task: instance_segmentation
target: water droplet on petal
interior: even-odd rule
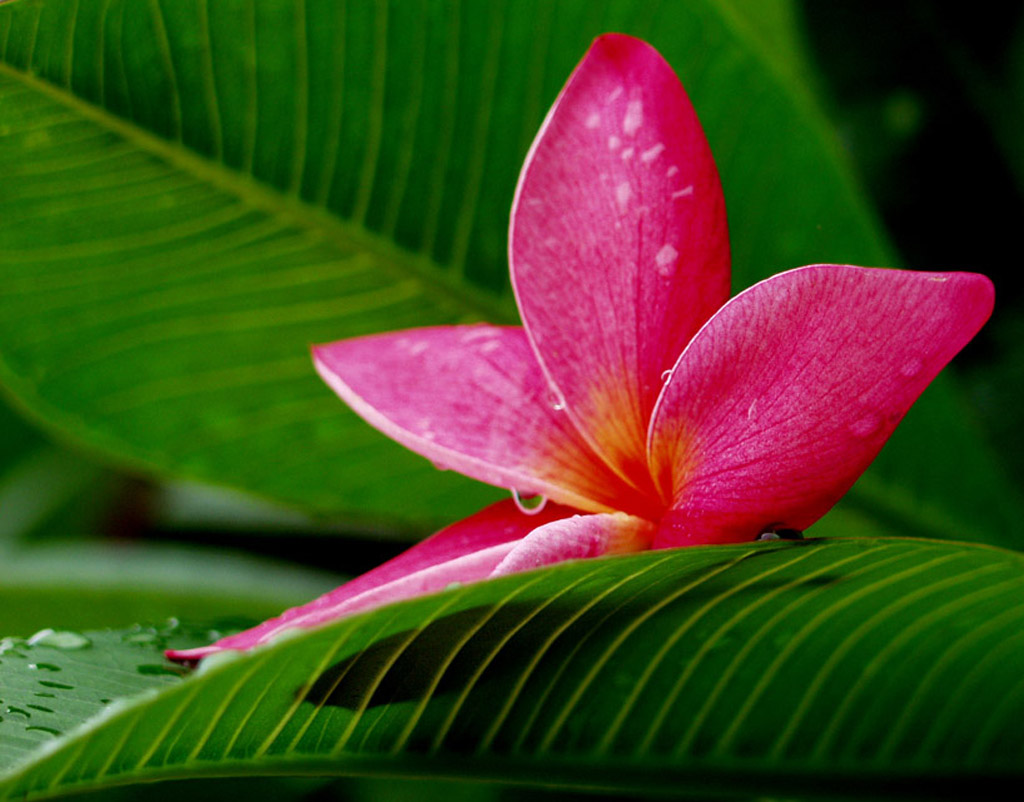
[[[544,496],[539,494],[524,498],[516,488],[511,490],[514,502],[518,510],[527,515],[535,515],[542,511],[546,505],[548,499]]]
[[[642,163],[648,164],[657,158],[665,149],[664,143],[657,143],[656,145],[644,151],[640,157]]]
[[[633,100],[628,103],[625,115],[622,124],[624,133],[628,136],[633,136],[642,125],[643,121],[643,106],[641,100]]]
[[[555,389],[551,389],[548,396],[548,405],[555,411],[561,412],[565,410],[566,406],[566,401],[559,391]]]
[[[665,243],[655,256],[658,273],[664,277],[669,277],[674,273],[676,265],[676,260],[679,254],[677,250],[670,244]]]
[[[624,211],[632,196],[632,188],[628,182],[623,182],[618,184],[615,190],[616,198],[620,210]]]
[[[850,424],[849,429],[852,434],[857,437],[867,437],[876,432],[881,424],[881,417],[874,413],[868,413],[854,423]]]
[[[900,371],[902,375],[910,379],[920,373],[923,368],[923,362],[919,359],[915,358],[910,360],[901,367]]]

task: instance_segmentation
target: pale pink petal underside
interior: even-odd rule
[[[652,472],[673,509],[664,517],[654,547],[752,539],[769,527],[804,529],[826,512],[868,466],[914,401],[935,376],[984,324],[993,309],[993,286],[984,276],[964,273],[930,273],[819,264],[779,274],[736,296],[708,322],[681,357],[656,409],[649,443]]]
[[[226,650],[246,650],[266,642],[288,629],[312,627],[353,613],[370,609],[392,602],[444,589],[454,582],[465,583],[488,577],[512,549],[517,541],[539,526],[574,513],[573,509],[550,504],[534,515],[523,514],[510,500],[498,503],[440,531],[391,560],[305,605],[294,608],[249,630],[224,638],[209,646],[188,650],[168,651],[168,658],[181,661],[195,661],[213,653]]]
[[[494,570],[491,576],[498,576],[537,568],[562,561],[641,551],[649,548],[657,526],[648,520],[621,513],[606,514],[578,515],[553,521],[537,528],[513,545],[512,549]]]
[[[648,43],[614,33],[598,39],[576,69],[551,110],[530,151],[519,180],[511,217],[510,254],[513,284],[524,323],[547,373],[563,394],[568,413],[599,454],[638,486],[649,487],[644,448],[650,416],[662,385],[662,374],[673,365],[692,335],[729,296],[729,253],[724,201],[715,165],[693,108],[673,70]]]
[[[646,504],[599,459],[560,409],[521,328],[480,325],[416,329],[343,341],[314,348],[314,361],[322,377],[354,411],[385,434],[435,463],[487,483],[545,497],[589,511],[625,510],[632,512]]]

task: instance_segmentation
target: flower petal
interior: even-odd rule
[[[694,110],[672,69],[649,44],[623,35],[607,35],[597,39],[554,104],[527,157],[512,206],[510,254],[513,284],[524,323],[545,371],[564,396],[568,412],[588,441],[617,471],[639,487],[650,487],[644,450],[650,416],[662,386],[662,377],[703,322],[729,298],[729,253],[724,201],[716,169]]]
[[[475,325],[426,328],[343,341],[314,348],[315,365],[323,378],[355,412],[384,433],[443,468],[450,468],[487,483],[545,497],[589,511],[645,509],[647,503],[615,476],[592,451],[563,412],[555,407],[554,399],[521,328]]]
[[[537,528],[515,544],[512,549],[493,571],[493,577],[532,569],[567,560],[588,558],[611,554],[636,552],[648,549],[658,527],[651,521],[622,513],[578,515],[553,521]]]
[[[573,513],[573,509],[551,504],[535,515],[523,514],[510,500],[500,502],[440,531],[391,560],[305,605],[291,609],[249,630],[224,638],[209,646],[188,650],[168,651],[168,658],[183,661],[194,661],[213,653],[226,650],[246,650],[270,640],[286,629],[312,627],[346,615],[384,605],[391,602],[441,590],[455,582],[469,582],[487,578],[513,548],[516,542],[538,526]]]
[[[673,509],[664,518],[654,547],[751,539],[771,526],[803,530],[824,514],[865,470],[914,401],[951,358],[974,336],[992,312],[993,286],[984,276],[964,273],[930,273],[819,264],[776,275],[736,296],[707,323],[680,358],[655,412],[649,443],[652,472]]]

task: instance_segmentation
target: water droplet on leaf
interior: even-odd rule
[[[91,643],[90,639],[79,633],[68,631],[56,631],[52,629],[45,629],[36,633],[28,640],[28,644],[34,646],[46,646],[63,650],[75,650],[90,647]]]
[[[53,728],[42,726],[33,725],[25,728],[25,732],[33,731],[37,731],[46,733],[55,736],[61,735],[61,731]]]

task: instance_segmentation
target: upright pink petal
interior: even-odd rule
[[[984,276],[962,273],[929,273],[818,264],[779,274],[736,296],[707,323],[680,358],[655,412],[649,444],[652,471],[671,507],[655,540],[655,547],[751,539],[770,526],[805,529],[828,510],[868,466],[913,402],[948,361],[971,339],[992,312],[993,288]]]
[[[488,577],[513,548],[516,542],[537,527],[573,513],[573,509],[551,504],[535,515],[522,514],[510,500],[500,502],[442,530],[389,561],[309,603],[292,609],[249,630],[224,638],[209,646],[188,650],[168,651],[168,658],[183,661],[194,661],[213,653],[225,650],[246,650],[266,642],[287,629],[312,627],[346,615],[426,593],[442,590],[454,582],[466,583]]]
[[[528,570],[571,559],[583,559],[607,555],[636,552],[648,549],[658,527],[651,521],[622,513],[578,515],[553,521],[537,528],[518,541],[493,571],[492,577]]]
[[[513,205],[510,236],[510,256],[513,284],[524,323],[544,368],[564,396],[568,413],[594,448],[621,474],[640,487],[649,487],[644,446],[651,413],[661,388],[663,372],[669,369],[697,329],[729,296],[729,254],[724,202],[716,168],[694,110],[673,70],[650,45],[624,35],[599,37],[575,71],[544,122],[524,165]]]
[[[354,411],[382,432],[438,465],[495,485],[535,494],[589,511],[644,510],[648,503],[615,476],[590,448],[564,413],[555,408],[555,399],[521,328],[476,325],[417,329],[338,342],[314,349],[315,364],[322,377]]]

